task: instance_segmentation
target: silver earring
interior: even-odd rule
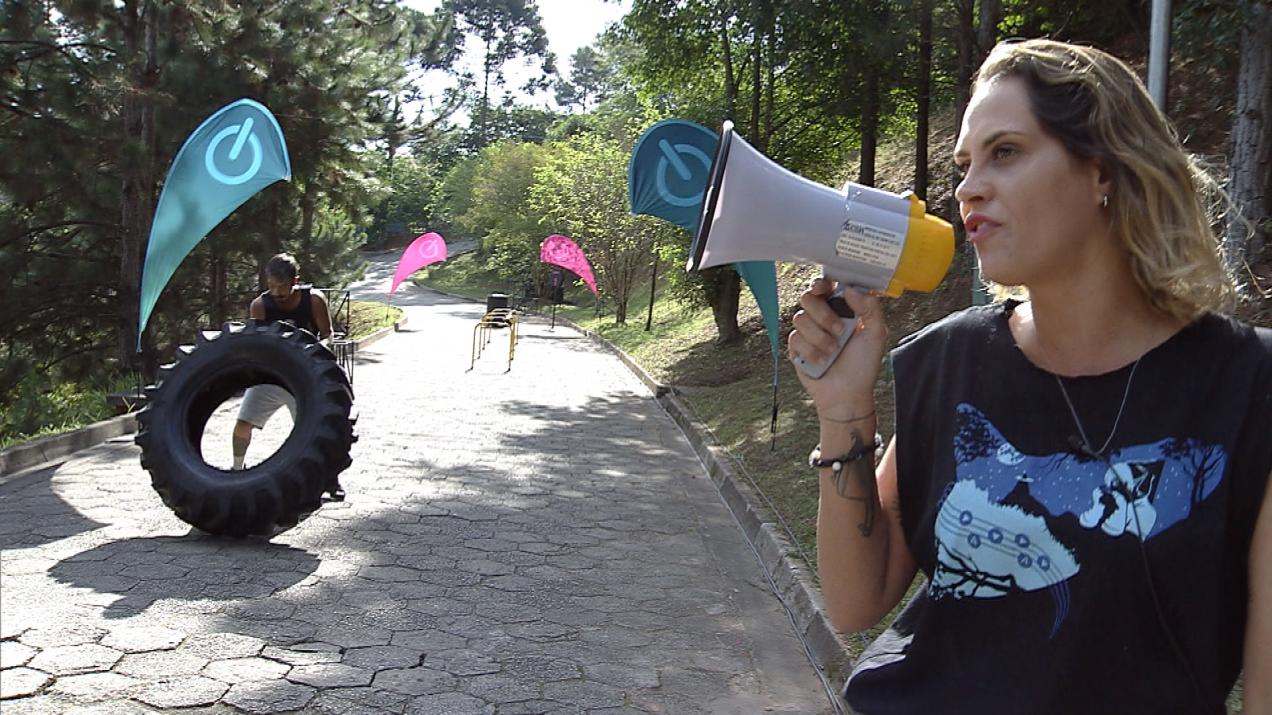
[[[1102,200],[1102,208],[1107,209],[1109,204],[1109,195],[1104,193]]]

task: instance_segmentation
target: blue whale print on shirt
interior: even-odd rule
[[[1056,606],[1053,637],[1067,614],[1069,597],[1067,580],[1082,568],[1075,554],[1048,528],[1047,517],[1074,516],[1082,528],[1097,529],[1113,539],[1124,535],[1148,541],[1190,515],[1193,505],[1205,500],[1220,483],[1228,457],[1220,445],[1206,445],[1191,439],[1170,439],[1112,450],[1104,460],[1081,457],[1069,452],[1031,456],[1018,451],[978,409],[965,403],[958,406],[958,422],[953,444],[957,477],[943,495],[935,527],[937,563],[928,591],[933,598],[997,598],[1015,591],[1051,590]],[[1017,504],[1022,501],[1042,511],[1034,514]],[[1003,502],[1015,490],[1014,505]]]

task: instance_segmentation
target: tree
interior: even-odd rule
[[[1237,84],[1237,105],[1232,132],[1229,191],[1235,207],[1229,216],[1225,245],[1230,270],[1240,273],[1249,258],[1261,255],[1272,231],[1272,99],[1272,8],[1265,0],[1246,0],[1241,7],[1240,56]]]
[[[549,110],[514,104],[512,97],[507,97],[500,106],[490,108],[487,114],[486,125],[484,129],[474,125],[469,127],[462,141],[464,149],[469,152],[476,152],[491,144],[502,141],[514,141],[542,143],[546,138],[551,128],[561,117]]]
[[[540,221],[540,215],[529,203],[530,192],[535,180],[535,173],[545,160],[545,148],[538,144],[503,140],[482,150],[476,165],[471,190],[471,204],[459,220],[471,235],[482,238],[482,253],[487,256],[488,265],[496,270],[501,278],[518,286],[534,274],[538,258],[538,244],[546,235]]]
[[[380,178],[384,185],[385,194],[372,212],[372,218],[368,231],[370,244],[381,245],[391,226],[402,226],[407,232],[409,239],[432,228],[438,185],[440,181],[436,167],[413,156],[405,156],[396,161],[381,172]]]
[[[736,44],[744,34],[753,41],[755,37],[740,28],[730,4],[716,0],[698,0],[680,4],[654,0],[637,0],[624,22],[631,37],[645,48],[636,73],[643,91],[650,92],[655,87],[683,87],[679,102],[700,105],[686,114],[689,118],[706,117],[706,126],[719,126],[723,118],[735,119],[745,132],[748,121],[738,113],[742,79],[735,66]],[[738,275],[730,265],[703,271],[702,285],[713,314],[721,343],[735,343],[741,339],[737,316],[741,283]],[[758,128],[759,112],[752,112],[749,124],[754,131]],[[765,142],[753,131],[750,138],[762,149]]]
[[[4,204],[0,257],[7,280],[0,303],[0,332],[6,336],[5,364],[0,373],[11,377],[32,369],[55,378],[78,379],[131,357],[135,342],[137,274],[153,194],[154,121],[153,94],[159,33],[154,28],[165,21],[150,3],[123,3],[108,9],[34,2],[0,4],[0,24],[6,31],[0,50],[0,98],[4,131],[0,133],[0,202]],[[0,405],[16,381],[0,381]],[[132,141],[125,141],[125,126],[137,133]]]
[[[535,0],[450,0],[446,9],[453,12],[465,34],[476,35],[482,44],[481,93],[477,109],[478,149],[493,141],[488,132],[491,85],[503,86],[506,81],[502,70],[505,64],[515,58],[537,59],[545,76],[555,74],[554,59],[548,48],[546,34],[543,28]],[[541,86],[545,80],[532,80],[531,89]]]
[[[337,286],[359,268],[353,248],[376,184],[369,178],[389,149],[384,123],[405,83],[405,62],[442,62],[450,49],[432,57],[439,26],[382,0],[298,0],[289,3],[227,5],[217,0],[172,3],[143,0],[96,3],[34,1],[0,4],[0,126],[0,269],[12,277],[0,297],[0,330],[6,337],[0,361],[0,410],[19,374],[38,374],[51,381],[73,380],[128,364],[135,342],[137,293],[146,237],[163,173],[187,135],[202,119],[232,99],[252,96],[274,109],[286,136],[293,162],[293,182],[272,186],[232,214],[184,261],[165,290],[148,329],[147,369],[174,343],[188,341],[195,328],[242,314],[247,298],[258,289],[258,268],[271,252],[285,248],[300,254],[309,280]]]
[[[150,226],[155,198],[156,178],[155,136],[156,112],[154,93],[158,86],[159,70],[157,52],[158,10],[153,0],[125,0],[123,8],[124,53],[128,85],[123,98],[123,136],[131,145],[123,155],[120,168],[122,184],[120,272],[117,344],[121,361],[127,362],[137,343],[137,326],[143,252]]]
[[[604,63],[600,53],[590,46],[584,46],[579,48],[571,58],[571,69],[568,81],[562,78],[555,83],[557,103],[563,107],[575,107],[585,112],[590,109],[602,98],[611,80],[609,75],[611,68]]]
[[[932,61],[932,31],[933,15],[932,0],[919,0],[917,7],[919,32],[915,86],[916,112],[914,188],[915,195],[926,201],[928,181],[928,154]]]
[[[665,222],[645,216],[633,216],[627,206],[626,160],[631,151],[617,141],[592,134],[584,134],[550,148],[544,163],[537,172],[529,203],[544,219],[545,231],[569,236],[583,249],[596,271],[598,288],[613,306],[617,323],[626,324],[631,294],[647,273],[654,247],[680,231]]]
[[[460,159],[447,171],[443,179],[434,190],[433,204],[436,208],[436,228],[449,239],[474,238],[481,238],[468,232],[461,219],[473,205],[473,188],[480,160],[477,155]]]

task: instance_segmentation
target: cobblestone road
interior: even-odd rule
[[[622,363],[570,329],[525,321],[511,370],[506,373],[507,332],[496,332],[484,356],[468,371],[471,330],[483,307],[405,286],[394,300],[409,313],[406,328],[361,351],[354,377],[359,439],[343,480],[349,500],[325,505],[302,524],[268,541],[213,538],[193,531],[161,505],[128,437],[84,451],[61,464],[0,482],[0,712],[10,713],[418,713],[441,714],[831,713],[823,687],[735,523],[678,429]],[[383,256],[361,291],[382,290],[392,268]]]

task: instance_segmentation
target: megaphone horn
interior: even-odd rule
[[[848,182],[841,191],[801,177],[766,157],[739,136],[730,120],[723,124],[687,268],[693,271],[741,261],[785,261],[822,266],[826,278],[864,290],[876,290],[894,298],[906,290],[931,291],[940,283],[952,260],[954,244],[953,229],[949,222],[926,213],[925,203],[912,193],[899,194]],[[820,377],[834,360],[834,356],[817,366],[797,360],[797,365],[812,377]],[[847,322],[856,320],[841,299],[831,301]],[[852,335],[851,328],[842,333],[840,349]]]

